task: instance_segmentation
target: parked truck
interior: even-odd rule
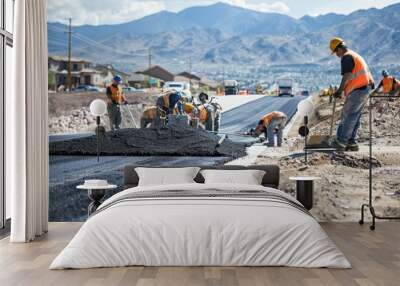
[[[238,95],[239,93],[239,86],[237,81],[235,80],[226,80],[225,79],[224,84],[225,95]]]
[[[278,90],[278,96],[289,95],[293,97],[294,96],[293,91],[293,80],[289,78],[282,78],[277,80]]]

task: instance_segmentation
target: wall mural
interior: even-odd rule
[[[211,166],[225,164],[253,165],[276,164],[281,168],[280,190],[296,196],[296,183],[292,177],[315,177],[312,214],[320,221],[359,221],[361,204],[368,202],[368,183],[370,162],[368,157],[369,129],[368,104],[360,106],[360,127],[358,131],[358,142],[345,142],[345,152],[332,152],[336,130],[344,113],[345,97],[340,96],[341,62],[329,49],[330,38],[342,36],[349,47],[360,53],[368,63],[377,88],[382,78],[391,77],[393,85],[384,80],[378,94],[398,95],[400,83],[394,79],[400,76],[400,66],[392,61],[400,51],[389,47],[399,45],[397,37],[387,37],[391,44],[381,45],[378,38],[369,37],[367,42],[359,42],[357,36],[363,34],[364,26],[356,24],[364,17],[374,17],[380,21],[377,33],[384,36],[398,24],[385,22],[383,18],[392,18],[393,9],[367,10],[344,16],[334,24],[329,16],[296,18],[278,13],[266,13],[223,3],[199,6],[192,2],[188,7],[165,7],[152,0],[150,5],[139,5],[127,15],[129,7],[110,13],[109,5],[91,10],[83,1],[65,1],[48,0],[49,97],[50,201],[50,221],[81,221],[86,220],[89,202],[87,189],[76,189],[87,180],[106,180],[112,187],[104,192],[106,197],[122,190],[122,168],[129,163],[147,166]],[[379,212],[388,215],[399,215],[400,155],[400,100],[372,100],[374,190],[373,199]],[[356,31],[349,35],[342,35],[342,24],[352,25]],[[304,153],[305,141],[316,150]],[[379,12],[387,15],[376,18]],[[70,10],[70,19],[64,20]]]

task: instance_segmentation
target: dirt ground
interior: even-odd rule
[[[311,212],[319,221],[358,221],[360,217],[360,208],[362,204],[368,202],[369,162],[368,158],[369,150],[368,146],[369,126],[368,108],[366,108],[363,115],[359,141],[361,148],[359,152],[349,152],[332,155],[324,153],[315,153],[309,156],[309,163],[307,167],[304,163],[304,156],[300,151],[305,141],[299,137],[288,139],[289,145],[281,149],[273,148],[269,149],[264,153],[258,156],[256,164],[278,164],[281,168],[281,180],[280,189],[293,194],[295,193],[295,182],[289,180],[289,176],[315,176],[321,179],[315,182],[314,201],[314,207]],[[400,118],[395,116],[400,109],[400,100],[384,105],[382,111],[382,104],[377,104],[374,109],[373,116],[373,152],[374,156],[373,165],[373,200],[377,213],[381,215],[400,216],[400,197],[392,196],[393,192],[400,190]],[[330,120],[328,118],[320,121],[311,128],[311,134],[329,134]],[[319,104],[318,109],[330,108],[326,98]],[[336,129],[340,115],[340,111],[335,114]]]
[[[106,100],[106,95],[102,93],[91,92],[87,93],[49,93],[49,134],[59,134],[85,132],[93,131],[95,127],[95,118],[90,114],[89,107],[90,103],[95,99],[101,99]],[[122,128],[134,127],[140,123],[140,117],[142,113],[147,106],[155,104],[156,98],[154,94],[148,93],[135,93],[126,95],[129,105],[122,107]],[[109,124],[108,117],[103,115],[102,122],[108,129]],[[133,120],[130,114],[132,112]]]

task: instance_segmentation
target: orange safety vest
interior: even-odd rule
[[[111,93],[111,97],[109,103],[115,102],[118,104],[122,104],[122,103],[127,100],[123,94],[122,88],[120,86],[116,87],[113,84],[109,85],[109,86]]]
[[[203,105],[199,107],[199,121],[203,123],[205,123],[208,119],[208,112],[204,105]]]
[[[385,93],[389,93],[396,89],[398,87],[399,83],[394,77],[390,76],[383,78],[382,82],[383,86],[383,92]]]
[[[282,112],[278,111],[274,111],[274,112],[269,113],[262,117],[261,121],[263,122],[263,126],[267,128],[273,119],[278,118],[287,118],[287,116]]]
[[[192,114],[194,112],[195,108],[195,106],[194,105],[190,103],[184,102],[183,105],[184,112],[187,114]]]
[[[364,87],[374,82],[368,66],[365,61],[360,55],[353,51],[348,51],[344,54],[347,55],[351,55],[353,58],[355,64],[354,67],[352,71],[352,78],[347,82],[344,90],[345,96],[347,96],[353,91],[356,89]]]

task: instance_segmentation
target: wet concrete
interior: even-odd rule
[[[93,156],[50,156],[49,177],[50,188],[49,217],[50,221],[84,221],[87,217],[87,207],[89,203],[86,190],[77,190],[76,187],[89,179],[107,179],[109,183],[118,185],[118,189],[107,192],[106,198],[122,190],[122,171],[124,166],[130,164],[135,164],[145,166],[206,166],[221,165],[230,160],[230,157],[192,157],[188,156],[182,157],[156,156],[148,157],[137,157],[105,156],[100,158],[100,162]]]

